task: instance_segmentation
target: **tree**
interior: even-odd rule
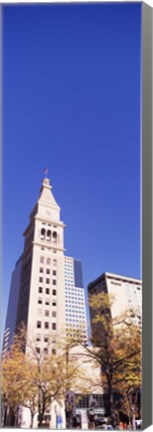
[[[121,384],[125,386],[132,382],[134,387],[137,375],[139,374],[139,380],[140,378],[140,364],[141,340],[139,327],[131,322],[131,315],[133,311],[128,311],[119,316],[112,318],[111,313],[111,307],[113,303],[113,299],[107,293],[97,293],[99,294],[93,295],[89,298],[89,302],[91,310],[91,319],[93,327],[92,335],[91,339],[92,347],[88,346],[85,347],[87,357],[96,360],[96,363],[100,365],[102,379],[101,383],[108,398],[108,411],[112,422],[115,426],[114,411],[114,400],[113,396],[116,391],[121,390]]]
[[[20,349],[19,345],[16,341],[12,346],[10,351],[6,355],[2,362],[2,393],[4,413],[4,425],[6,424],[7,418],[7,414],[9,408],[9,421],[12,426],[17,425],[17,413],[19,405],[23,402],[24,398],[24,389],[23,384],[24,380],[25,362],[25,358],[23,353]]]
[[[38,411],[39,427],[41,427],[46,409],[50,407],[52,402],[55,400],[60,403],[64,401],[66,392],[70,389],[74,391],[78,389],[80,390],[84,387],[85,375],[78,366],[77,359],[73,357],[73,361],[69,361],[69,352],[70,344],[68,339],[62,334],[57,334],[48,336],[48,343],[45,349],[48,353],[48,354],[39,348],[39,353],[35,341],[33,337],[27,340],[27,354],[35,367],[33,370],[33,381],[34,385],[37,389],[38,399]]]
[[[46,409],[51,407],[51,403],[55,400],[58,402],[64,401],[66,392],[70,389],[76,390],[84,388],[85,374],[78,366],[77,360],[73,357],[73,361],[68,361],[68,353],[69,341],[58,334],[48,336],[48,342],[45,349],[41,349],[34,336],[27,336],[25,327],[21,327],[19,332],[15,337],[11,350],[3,360],[3,397],[7,405],[16,413],[19,404],[30,409],[31,418],[30,427],[33,427],[33,421],[35,413],[38,412],[38,425],[41,427]]]
[[[30,410],[31,421],[30,422],[30,428],[34,427],[33,426],[34,416],[38,411],[38,391],[35,380],[36,378],[36,366],[27,355],[25,358],[24,383],[25,387],[24,391],[24,395],[22,405]]]
[[[118,391],[121,395],[121,403],[122,411],[127,415],[129,420],[129,423],[132,427],[134,431],[135,429],[135,416],[139,417],[140,415],[140,400],[141,378],[141,359],[139,353],[135,358],[131,359],[131,360],[128,365],[128,368],[125,369],[124,374],[124,378],[119,384],[117,387]]]

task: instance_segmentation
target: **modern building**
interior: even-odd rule
[[[3,344],[3,357],[8,350],[9,350],[11,345],[13,341],[13,337],[15,333],[17,321],[17,314],[18,308],[19,292],[21,279],[22,259],[22,255],[16,263],[15,268],[12,274],[12,276],[10,290],[6,320],[4,335]]]
[[[82,264],[81,261],[65,256],[64,259],[64,269],[65,291],[65,313],[66,333],[73,337],[77,336],[77,332],[81,333],[82,338],[85,340],[87,339],[87,328],[85,300],[85,294],[83,286]]]
[[[139,324],[140,328],[142,327],[142,282],[141,280],[123,276],[110,273],[104,273],[88,285],[88,294],[91,295],[101,292],[105,292],[105,293],[109,294],[112,299],[111,310],[111,317],[115,318],[120,315],[129,310],[129,312],[131,319],[134,323]],[[90,312],[92,316],[92,311],[90,311]]]

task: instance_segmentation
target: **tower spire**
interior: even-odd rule
[[[48,177],[48,167],[45,167],[44,172],[45,178]]]

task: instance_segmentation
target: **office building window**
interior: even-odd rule
[[[56,285],[56,281],[57,280],[53,279],[52,284],[55,285]]]
[[[56,276],[56,270],[53,270],[52,274],[55,276]]]
[[[46,288],[46,294],[50,294],[50,289],[48,288]]]
[[[43,278],[41,277],[39,277],[39,282],[43,283],[41,282],[43,282]]]

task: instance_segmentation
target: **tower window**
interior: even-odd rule
[[[40,236],[41,240],[45,240],[45,236],[46,232],[44,228],[42,228],[41,231],[41,235]]]
[[[52,304],[52,306],[56,306],[56,301],[53,301]]]
[[[39,269],[40,273],[43,273],[43,268],[42,267]]]
[[[53,279],[52,284],[55,285],[56,285],[56,281],[57,280]]]
[[[50,283],[50,279],[47,278],[46,281],[47,285],[48,284]]]
[[[57,243],[57,232],[55,231],[53,231],[52,240],[53,243]]]
[[[46,310],[45,312],[45,316],[49,316],[49,310]]]
[[[55,289],[53,289],[52,292],[53,295],[57,295],[55,294],[57,293]]]
[[[38,304],[42,304],[42,299],[38,299]]]
[[[43,278],[41,277],[39,277],[39,282],[43,282]]]
[[[50,269],[46,269],[46,274],[50,274]]]
[[[47,264],[50,264],[50,258],[47,258],[46,261]]]
[[[56,276],[56,270],[53,270],[52,274],[55,276]]]
[[[57,261],[56,259],[55,259],[53,259],[53,265],[55,265],[56,267]]]
[[[53,311],[52,313],[52,317],[56,317],[56,311]]]
[[[36,347],[36,352],[39,353],[40,353],[40,348],[38,347]]]
[[[47,238],[46,236],[47,241],[51,241],[51,231],[49,230],[47,230]]]
[[[38,290],[39,293],[42,293],[43,292],[43,288],[41,287],[39,287]]]
[[[41,328],[41,321],[37,321],[37,328]]]
[[[44,257],[42,255],[40,258],[40,262],[43,263],[44,263]]]
[[[48,288],[46,288],[46,294],[50,294],[50,289]]]
[[[44,338],[44,342],[46,342],[47,344],[48,340],[48,337],[45,336]]]
[[[49,329],[49,322],[45,322],[44,324],[44,328],[47,329]]]
[[[47,300],[44,302],[46,303],[44,304],[49,306],[50,304],[48,300]],[[48,288],[47,287],[47,289],[48,289]]]
[[[52,329],[55,330],[56,330],[56,323],[52,323]]]

